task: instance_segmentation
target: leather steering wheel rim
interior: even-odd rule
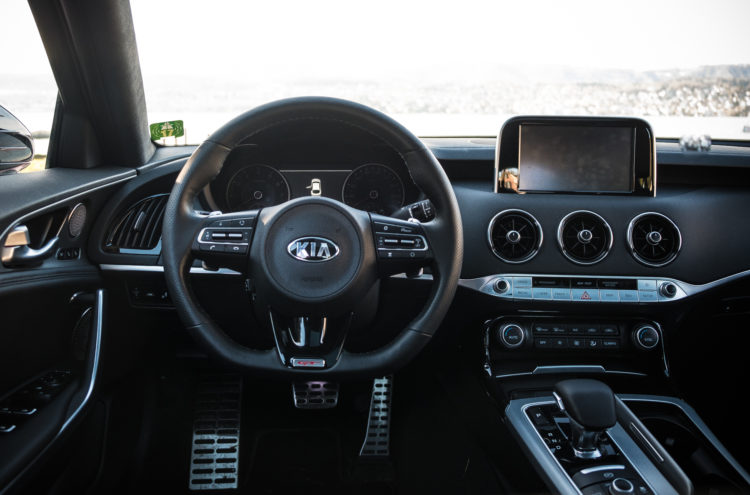
[[[460,275],[463,253],[463,238],[461,218],[455,194],[444,170],[432,153],[419,139],[399,123],[382,113],[366,106],[344,100],[320,97],[305,97],[281,100],[258,107],[235,118],[216,131],[196,149],[181,171],[171,192],[164,215],[162,238],[162,254],[166,283],[179,317],[192,337],[213,356],[231,365],[247,371],[266,371],[299,379],[301,375],[322,376],[333,379],[380,376],[391,373],[408,363],[423,349],[440,325],[454,297]],[[277,350],[255,350],[240,345],[225,334],[201,308],[190,288],[189,272],[192,262],[191,245],[196,236],[194,200],[201,191],[220,171],[229,153],[247,138],[276,125],[304,119],[338,121],[361,129],[381,139],[401,155],[415,183],[433,203],[436,215],[428,224],[432,233],[430,241],[434,258],[431,266],[433,281],[428,301],[419,314],[389,344],[367,353],[351,353],[344,350],[336,363],[328,368],[311,370],[284,366]]]

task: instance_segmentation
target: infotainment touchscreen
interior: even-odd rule
[[[524,123],[519,126],[518,139],[518,192],[570,192],[626,193],[634,191],[635,127],[530,124]]]

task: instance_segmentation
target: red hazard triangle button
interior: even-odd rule
[[[582,300],[591,300],[591,297],[587,291],[584,291],[580,298]]]

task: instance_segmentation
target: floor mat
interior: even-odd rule
[[[341,449],[339,436],[335,431],[323,430],[296,430],[275,430],[258,432],[253,450],[251,462],[250,478],[254,493],[272,494],[277,493],[289,493],[300,488],[306,493],[331,493],[332,489],[341,485]]]

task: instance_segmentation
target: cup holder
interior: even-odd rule
[[[665,402],[657,402],[625,399],[626,404],[658,440],[692,481],[697,495],[709,494],[713,495],[750,494],[750,487],[737,470],[706,436],[695,422],[676,404]]]

